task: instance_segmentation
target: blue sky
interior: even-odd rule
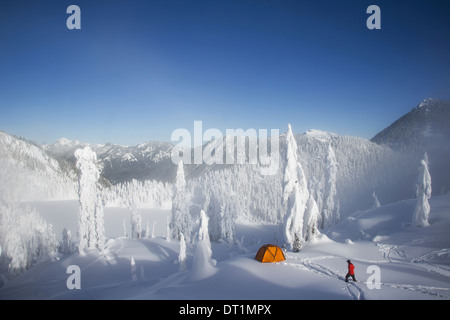
[[[289,122],[297,133],[315,129],[370,138],[427,98],[450,99],[450,1],[433,1],[296,0],[223,0],[71,1],[1,1],[0,12],[0,130],[42,143],[51,143],[60,137],[98,143],[111,142],[132,145],[151,140],[170,141],[171,133],[178,128],[193,130],[194,120],[203,120],[203,128],[234,129],[279,129],[284,132]],[[366,29],[367,7],[376,3],[381,9],[381,30]],[[81,8],[81,30],[68,30],[66,8],[74,3]]]

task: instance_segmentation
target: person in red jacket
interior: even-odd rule
[[[350,260],[347,260],[348,266],[348,272],[345,278],[345,281],[348,282],[348,278],[351,277],[352,277],[353,281],[357,282],[356,281],[355,274],[354,269],[355,271],[355,266],[352,264]]]

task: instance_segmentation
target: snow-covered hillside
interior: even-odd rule
[[[319,207],[319,211],[322,212],[331,187],[336,188],[336,195],[331,210],[343,217],[356,210],[370,208],[373,201],[372,195],[374,190],[382,204],[414,196],[414,185],[420,160],[419,154],[413,157],[406,152],[393,150],[387,146],[379,145],[366,139],[348,136],[342,136],[332,133],[315,130],[311,130],[295,136],[298,147],[298,160],[302,165],[307,181],[308,188],[313,195]],[[194,206],[202,208],[212,192],[223,203],[230,200],[238,209],[235,218],[246,218],[253,221],[274,222],[280,222],[285,212],[282,202],[282,180],[285,163],[282,156],[280,165],[275,175],[260,175],[260,165],[240,165],[207,171],[201,176],[187,180]],[[285,153],[285,134],[280,136],[280,154]],[[334,175],[329,176],[332,170]]]
[[[187,271],[179,271],[178,258],[180,250],[180,241],[166,241],[164,215],[170,215],[169,209],[154,216],[158,219],[156,237],[146,239],[132,239],[118,236],[109,238],[106,251],[102,254],[95,249],[82,256],[77,254],[56,256],[53,260],[42,262],[9,282],[0,291],[0,299],[206,299],[244,300],[348,299],[450,299],[450,238],[448,232],[450,225],[450,194],[431,198],[430,228],[417,228],[409,226],[416,199],[401,201],[377,208],[356,212],[314,241],[309,243],[298,253],[287,252],[285,261],[272,264],[262,264],[254,259],[258,248],[266,243],[276,243],[279,231],[276,224],[237,223],[236,228],[238,243],[232,244],[212,242],[212,258],[217,262],[211,273],[199,278],[196,268],[203,268],[193,263],[197,243],[187,244]],[[72,272],[67,273],[68,266],[80,266],[81,289],[68,289],[67,283]],[[355,264],[357,282],[344,283],[344,278],[347,271],[347,258]],[[106,227],[122,217],[107,211]],[[136,263],[132,269],[132,260]],[[136,270],[134,277],[131,270]]]
[[[409,112],[397,120],[373,137],[372,141],[380,144],[384,144],[397,149],[404,147],[407,148],[419,148],[422,153],[424,151],[420,148],[426,148],[426,144],[441,144],[439,143],[449,144],[447,139],[450,135],[450,127],[448,124],[450,121],[450,101],[439,100],[430,98],[424,100]]]
[[[425,99],[415,108],[394,122],[375,136],[371,141],[411,155],[411,157],[416,158],[427,152],[430,164],[430,171],[434,173],[433,188],[434,194],[443,194],[450,191],[450,170],[448,170],[448,166],[450,159],[450,101],[439,100],[435,99]]]
[[[41,148],[25,140],[10,135],[0,131],[0,200],[9,201],[24,201],[48,199],[72,199],[76,198],[76,190],[75,175],[74,171],[67,162],[59,162],[45,153]]]

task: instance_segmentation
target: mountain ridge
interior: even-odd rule
[[[430,160],[430,169],[433,176],[434,193],[446,193],[450,187],[450,175],[447,164],[450,158],[450,130],[444,121],[449,113],[449,101],[433,99],[426,99],[406,114],[394,122],[370,140],[361,137],[343,136],[333,133],[313,129],[295,135],[299,148],[299,158],[309,173],[311,179],[319,179],[324,173],[322,167],[329,145],[336,149],[340,170],[345,173],[341,188],[348,189],[347,183],[361,183],[360,179],[379,179],[374,173],[383,174],[377,166],[385,166],[389,163],[406,175],[398,178],[404,183],[414,185],[414,178],[418,164],[424,152],[428,153]],[[75,184],[76,174],[74,167],[75,159],[73,155],[76,149],[89,146],[97,153],[102,177],[105,181],[105,187],[109,184],[115,185],[134,180],[153,180],[172,183],[176,173],[176,165],[172,162],[171,153],[174,143],[151,141],[131,146],[123,146],[111,143],[105,144],[94,144],[61,138],[54,143],[40,146],[14,136],[9,136],[30,144],[23,149],[39,149],[43,153],[42,157],[47,157],[55,160],[63,175],[70,176]],[[203,176],[211,171],[230,168],[230,165],[209,165],[203,164],[185,164],[186,179],[195,179]],[[284,133],[280,133],[280,152],[283,151]],[[402,196],[413,195],[412,188],[403,192]],[[25,156],[26,150],[17,153]],[[392,182],[392,177],[384,180]],[[431,125],[437,123],[436,129]],[[397,177],[399,173],[391,172]],[[441,172],[437,175],[433,175],[434,172]],[[439,116],[443,111],[445,116]],[[202,148],[207,147],[207,142]],[[377,184],[371,184],[376,188]]]
[[[381,145],[385,145],[393,149],[403,152],[407,152],[414,158],[423,158],[426,152],[429,161],[430,169],[433,179],[433,192],[440,194],[446,193],[450,191],[450,172],[449,168],[450,158],[450,100],[441,100],[430,98],[423,100],[423,101],[410,111],[395,121],[390,125],[372,138],[371,141]]]
[[[418,147],[423,147],[438,140],[438,142],[447,142],[450,135],[450,104],[450,100],[440,100],[432,98],[427,98],[410,111],[396,120],[390,125],[378,133],[370,140],[376,143],[387,145],[395,149],[406,147],[410,147],[415,144]]]

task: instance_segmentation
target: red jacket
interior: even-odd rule
[[[354,270],[355,268],[353,264],[351,263],[349,263],[348,266],[348,274],[350,275],[354,275]]]

